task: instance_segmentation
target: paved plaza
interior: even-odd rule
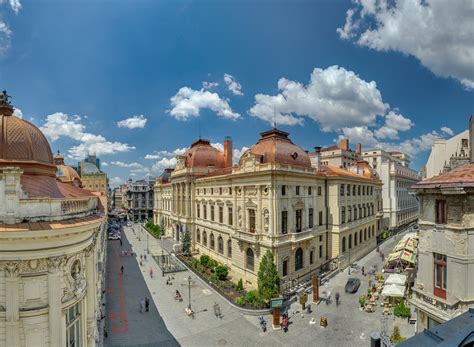
[[[137,226],[136,230],[125,228],[123,249],[129,248],[128,239],[137,257],[120,257],[119,252],[120,245],[118,241],[109,242],[108,287],[108,322],[107,327],[109,336],[105,343],[109,346],[134,346],[147,344],[151,346],[181,345],[186,346],[287,346],[291,345],[306,346],[370,346],[370,333],[380,330],[382,314],[379,306],[374,313],[365,313],[359,308],[358,297],[367,291],[368,281],[360,272],[352,273],[351,277],[361,278],[361,286],[356,294],[346,294],[343,289],[348,277],[347,270],[338,274],[320,288],[320,292],[330,290],[333,298],[336,292],[341,293],[341,304],[337,307],[335,303],[328,305],[323,301],[318,305],[311,304],[312,313],[301,313],[301,305],[294,303],[288,310],[290,321],[288,332],[271,329],[271,315],[266,315],[269,330],[264,334],[259,326],[257,317],[243,314],[220,297],[191,272],[185,271],[174,273],[170,286],[166,284],[167,276],[162,277],[161,271],[150,255],[162,255],[162,242],[149,237]],[[414,335],[414,325],[410,325],[403,319],[395,319],[390,315],[386,323],[389,333],[395,323],[400,326],[402,335],[409,336]],[[373,251],[357,263],[367,269],[373,264],[381,265],[381,258]],[[149,313],[143,314],[139,312],[139,297],[148,296],[152,299],[152,308]],[[194,320],[186,315],[185,308],[189,301],[188,276],[191,276],[191,304],[196,314]],[[387,255],[397,241],[393,239],[384,243],[381,248]],[[215,317],[213,307],[216,302],[221,307],[222,318]],[[328,318],[328,328],[320,328],[319,323],[321,315]],[[175,290],[179,290],[183,298],[182,303],[174,300]],[[148,247],[150,254],[140,267],[140,255],[145,255]],[[120,264],[124,264],[125,270],[124,279],[120,280]],[[169,239],[163,244],[169,249]],[[150,276],[150,268],[153,272],[153,277]],[[124,316],[128,324],[123,323]],[[128,330],[123,333],[126,325]],[[122,294],[125,298],[122,304]],[[315,324],[311,324],[312,318]]]

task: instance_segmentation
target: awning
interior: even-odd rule
[[[391,274],[385,281],[385,285],[389,285],[393,284],[403,286],[405,285],[407,277],[406,275],[396,274]]]
[[[408,239],[399,241],[394,250],[395,251],[407,250],[413,253],[414,252],[416,247],[416,243],[414,239],[410,238]]]
[[[405,290],[403,286],[400,286],[395,284],[385,285],[381,295],[388,297],[402,297],[404,296],[404,292]]]
[[[414,264],[416,261],[416,256],[412,253],[406,250],[403,250],[395,252],[389,254],[387,258],[387,262],[390,262],[394,261],[401,260],[412,263]]]

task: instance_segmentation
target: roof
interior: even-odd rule
[[[340,176],[352,178],[357,179],[361,179],[369,181],[373,181],[373,179],[348,171],[342,168],[334,167],[335,166],[320,165],[318,174],[322,174],[321,173],[328,177],[335,177]]]
[[[426,329],[422,332],[414,336],[399,344],[398,346],[405,347],[433,346],[442,347],[464,346],[467,341],[473,342],[474,338],[474,309],[470,308],[468,311],[448,321],[434,327],[430,329]]]
[[[450,171],[434,177],[419,182],[413,186],[414,189],[435,188],[447,188],[470,187],[474,187],[474,163],[470,163],[457,167]]]
[[[217,168],[221,168],[225,166],[224,159],[224,153],[212,146],[208,140],[203,139],[199,139],[193,142],[191,146],[183,155],[185,158],[185,163],[186,167],[204,167],[213,166]]]
[[[332,145],[328,147],[326,147],[321,149],[321,152],[328,151],[338,150],[342,150],[342,148],[337,145]]]
[[[69,228],[95,223],[104,218],[104,215],[96,215],[98,214],[89,216],[58,221],[44,222],[33,222],[13,224],[0,224],[0,232],[21,232],[45,230],[51,230]]]
[[[57,182],[55,178],[47,176],[25,175],[21,175],[21,185],[23,190],[27,193],[29,198],[37,198],[41,197],[52,198],[56,198],[87,197],[95,196],[92,192],[84,189],[75,187],[69,184]]]

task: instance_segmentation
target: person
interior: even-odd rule
[[[120,239],[120,246],[122,246],[122,241],[120,237],[119,241]]]
[[[142,260],[140,260],[140,266],[143,266]]]
[[[140,300],[140,313],[143,313],[145,309],[145,301],[142,297]]]
[[[121,273],[123,276],[124,271],[124,267],[122,264],[121,269]]]
[[[150,268],[150,277],[153,278],[153,270],[154,269]]]
[[[381,253],[382,263],[384,260],[384,253],[383,252]]]
[[[285,333],[288,331],[288,318],[286,314],[284,316],[283,314],[282,321],[282,328]]]
[[[365,268],[366,267],[362,266],[361,271],[362,271],[362,275],[365,276]]]
[[[146,262],[147,258],[147,255],[145,253],[144,255],[144,259]]]
[[[340,295],[339,292],[337,292],[335,293],[336,305],[340,305],[339,304]]]
[[[145,306],[146,312],[149,312],[149,306],[150,302],[148,297],[146,297],[145,300]]]

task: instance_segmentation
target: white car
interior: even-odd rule
[[[120,234],[109,234],[108,239],[111,240],[116,240],[121,239],[121,238]]]

